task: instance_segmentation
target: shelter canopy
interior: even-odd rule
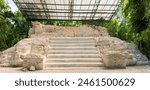
[[[14,0],[15,3],[26,18],[29,19],[33,20],[36,19],[44,19],[61,20],[101,20],[99,19],[106,20],[110,20],[112,17],[116,12],[121,2],[121,0]]]

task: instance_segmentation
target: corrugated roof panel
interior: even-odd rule
[[[68,20],[93,20],[102,19],[107,20],[111,19],[111,18],[115,13],[118,8],[121,1],[122,0],[14,0],[14,1],[23,14],[29,19],[51,19]]]

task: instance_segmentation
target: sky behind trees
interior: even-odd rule
[[[13,13],[14,12],[18,10],[18,9],[16,5],[14,4],[13,0],[6,0],[6,1],[10,7]]]

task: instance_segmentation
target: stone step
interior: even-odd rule
[[[49,54],[48,53],[47,58],[100,58],[99,54]]]
[[[95,46],[95,43],[58,43],[54,44],[52,43],[48,45],[50,46],[54,47],[52,46],[61,47],[74,46]]]
[[[48,52],[98,52],[98,50],[97,49],[89,50],[86,49],[86,50],[77,49],[73,50],[68,49],[66,50],[53,50],[49,49]]]
[[[46,63],[49,62],[86,62],[84,63],[89,62],[102,62],[102,59],[100,58],[51,58],[47,59]]]
[[[103,66],[102,65],[99,67],[46,67],[45,70],[99,70],[101,66],[102,68]]]
[[[81,43],[87,44],[92,43],[90,44],[95,44],[95,42],[48,42],[49,46],[51,44],[83,44]]]
[[[95,43],[95,40],[50,40],[47,42],[52,43]]]
[[[59,46],[51,46],[48,48],[95,48],[95,46],[63,46],[65,47]]]
[[[48,54],[98,54],[99,52],[95,50],[50,50],[49,49]]]
[[[47,40],[49,43],[49,48],[47,56],[46,67],[47,68],[57,68],[61,69],[66,67],[66,68],[70,67],[74,67],[78,68],[83,67],[97,67],[104,66],[104,64],[102,62],[101,58],[97,49],[95,46],[95,39],[92,37],[52,37]]]
[[[94,47],[50,47],[49,50],[98,50]]]
[[[100,62],[91,62],[93,63],[89,62],[91,63],[87,62],[88,63],[82,62],[84,63],[78,62],[62,62],[60,63],[53,62],[49,63],[46,63],[45,67],[46,65],[46,69],[48,67],[97,67],[104,66],[104,64]]]
[[[49,40],[95,40],[95,37],[50,37]]]
[[[64,47],[60,46],[54,46],[52,47],[51,44],[49,44],[50,47],[49,48],[53,48],[53,47],[58,48],[96,48],[95,45],[91,46],[76,46],[78,45],[74,46],[69,46],[69,45]]]

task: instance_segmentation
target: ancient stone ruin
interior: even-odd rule
[[[23,67],[23,70],[39,70],[56,68],[69,67],[97,67],[118,68],[126,68],[126,66],[143,65],[149,64],[149,62],[146,56],[141,53],[138,49],[136,45],[129,43],[126,42],[114,37],[109,36],[109,35],[106,28],[88,25],[85,25],[77,27],[65,27],[46,25],[42,25],[42,24],[38,22],[34,22],[32,27],[29,32],[29,38],[24,39],[18,42],[17,44],[10,48],[2,52],[0,52],[0,65],[2,66],[13,67]]]

